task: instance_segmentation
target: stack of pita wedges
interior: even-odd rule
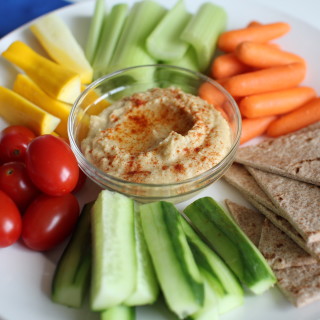
[[[278,281],[278,287],[295,306],[300,307],[320,300],[320,122],[296,132],[277,138],[265,140],[256,145],[239,148],[235,162],[224,176],[225,180],[239,190],[248,201],[256,210],[240,206],[226,199],[228,209],[243,230],[258,247],[274,271]]]

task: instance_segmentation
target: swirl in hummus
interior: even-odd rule
[[[111,175],[128,181],[142,183],[171,183],[181,181],[198,175],[208,170],[221,161],[231,148],[231,131],[228,124],[219,111],[205,101],[198,97],[175,88],[155,88],[141,93],[136,93],[115,103],[96,116],[91,116],[88,136],[83,140],[81,145],[82,151],[87,159],[103,171]]]

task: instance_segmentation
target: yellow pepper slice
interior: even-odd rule
[[[22,74],[18,74],[16,78],[13,86],[13,90],[36,105],[55,116],[61,119],[61,121],[57,127],[55,131],[62,137],[68,138],[67,125],[68,119],[69,113],[70,115],[71,106],[67,104],[52,98],[48,95],[33,81],[27,76]]]
[[[90,83],[92,80],[93,70],[86,57],[81,47],[71,32],[69,28],[61,18],[55,14],[49,14],[37,19],[30,27],[31,31],[37,38],[51,58],[59,64],[72,70],[79,74],[83,83]]]
[[[16,41],[11,44],[7,50],[2,53],[2,56],[21,69],[50,96],[58,100],[68,103],[73,103],[80,93],[81,91],[81,85],[80,76],[76,73],[44,57],[37,53],[27,45],[20,41]]]
[[[15,125],[23,125],[28,127],[32,130],[38,135],[47,134],[53,132],[56,128],[60,122],[60,119],[56,117],[45,111],[26,99],[15,92],[11,90],[4,87],[0,86],[0,116],[6,121],[10,124]]]

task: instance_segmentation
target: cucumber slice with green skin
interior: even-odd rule
[[[140,210],[143,230],[147,244],[155,269],[158,280],[168,306],[179,318],[184,318],[198,311],[201,307],[204,301],[204,288],[198,268],[195,262],[180,221],[180,214],[172,203],[160,201],[141,205]]]
[[[132,307],[122,305],[118,305],[118,306],[113,307],[106,310],[101,313],[100,318],[102,320],[134,320],[135,318],[135,309]]]
[[[135,247],[134,224],[134,204],[133,200],[119,193],[103,190],[100,193],[92,209],[92,245],[93,257],[91,287],[91,308],[96,311],[104,310],[120,304],[128,298],[134,290],[136,285],[136,260]]]
[[[91,209],[93,203],[88,203],[83,208],[75,229],[73,234],[58,263],[53,279],[51,297],[54,302],[71,307],[78,308],[82,306],[89,285],[91,265],[91,235],[90,231]]]
[[[218,297],[215,291],[212,287],[210,281],[211,276],[205,272],[206,271],[200,269],[200,272],[203,280],[204,286],[205,298],[203,307],[197,312],[191,316],[186,319],[189,320],[218,320],[219,318],[219,304],[218,306],[219,301]]]
[[[244,296],[242,287],[238,280],[230,269],[214,251],[202,240],[185,220],[181,217],[183,229],[186,234],[188,242],[190,246],[196,262],[204,279],[204,282],[207,283],[207,288],[206,292],[210,291],[211,295],[215,295],[218,300],[218,308],[220,315],[243,304]]]
[[[134,218],[134,223],[136,246],[137,270],[136,280],[137,279],[136,287],[133,293],[125,300],[124,304],[130,306],[135,306],[142,305],[151,304],[155,302],[158,296],[159,292],[159,287],[155,272],[147,246],[143,233],[139,208],[138,204],[135,203]]]
[[[254,294],[261,294],[267,290],[275,284],[276,278],[266,261],[260,252],[234,221],[229,216],[219,204],[209,197],[204,197],[195,201],[185,208],[184,213],[198,231],[216,251],[233,271],[241,282],[249,288]]]

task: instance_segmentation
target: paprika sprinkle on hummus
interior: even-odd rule
[[[81,148],[86,158],[103,171],[113,176],[133,182],[154,184],[159,183],[171,183],[181,181],[198,175],[210,169],[222,160],[231,148],[231,130],[227,122],[216,108],[198,97],[176,88],[155,88],[144,92],[134,94],[115,103],[96,116],[91,116],[88,136],[82,141]]]

